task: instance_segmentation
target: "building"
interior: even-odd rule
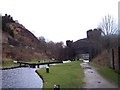
[[[98,47],[99,46],[98,43],[100,41],[101,35],[101,30],[99,29],[96,29],[92,30],[88,30],[87,33],[87,38],[80,39],[74,42],[69,40],[66,41],[66,44],[69,49],[72,49],[72,52],[74,55],[73,59],[80,59],[82,54],[89,54],[89,58],[93,58],[95,54],[96,52],[97,54],[97,50],[95,49],[96,45]]]

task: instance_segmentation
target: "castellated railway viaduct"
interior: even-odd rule
[[[120,72],[120,43],[117,41],[120,40],[120,38],[117,38],[119,37],[115,35],[111,35],[109,38],[109,42],[106,38],[108,37],[106,36],[102,36],[102,34],[101,29],[93,29],[92,31],[92,29],[87,31],[87,38],[85,38],[78,40],[74,42],[70,40],[67,40],[66,43],[68,49],[67,51],[68,57],[67,59],[73,60],[77,59],[79,60],[81,58],[82,54],[89,54],[89,59],[90,61],[93,60],[97,63],[101,65],[104,65],[110,67],[119,72]],[[93,59],[97,59],[95,58],[99,56],[100,58],[96,60]]]
[[[79,59],[81,54],[89,54],[89,57],[92,58],[93,58],[95,54],[97,54],[98,51],[95,50],[95,47],[98,46],[97,44],[101,45],[100,44],[101,35],[101,31],[102,30],[98,29],[91,30],[93,29],[87,31],[87,38],[85,38],[78,40],[74,42],[69,40],[66,41],[67,46],[69,49],[69,51],[73,51],[73,53],[75,57],[73,57]],[[72,60],[72,57],[71,58]]]

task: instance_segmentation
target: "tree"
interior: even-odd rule
[[[114,18],[112,16],[108,14],[108,15],[103,18],[102,21],[98,27],[99,28],[102,30],[102,33],[104,36],[107,35],[117,34],[117,29],[118,31],[117,25]]]
[[[62,60],[64,57],[63,53],[64,55],[65,52],[63,42],[58,42],[48,41],[50,42],[46,42],[46,47],[47,45],[45,53],[46,53],[46,54],[49,58],[50,59],[54,58],[56,60]]]
[[[6,16],[8,15],[6,13],[5,16],[2,16],[2,30],[8,33],[10,34],[8,35],[11,35],[14,39],[14,33],[13,30],[6,24],[9,23],[14,22],[14,21],[10,15]]]
[[[106,48],[109,52],[109,49],[113,47],[115,44],[116,43],[112,44],[114,43],[112,42],[117,42],[117,38],[116,37],[118,34],[118,27],[116,22],[114,18],[110,15],[106,15],[102,20],[102,21],[98,27],[101,31],[104,39],[103,41],[102,39],[102,44],[105,50]]]

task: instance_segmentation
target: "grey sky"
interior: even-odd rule
[[[67,40],[71,40],[75,41],[79,39],[87,37],[86,36],[86,32],[87,30],[96,28],[102,19],[105,15],[110,14],[117,20],[118,14],[118,1],[120,0],[0,0],[0,12],[3,16],[6,13],[12,15],[14,20],[17,20],[22,24],[29,30],[33,32],[37,37],[40,36],[44,36],[46,39],[51,40],[55,42],[63,41],[64,42]]]

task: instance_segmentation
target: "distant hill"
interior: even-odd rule
[[[20,61],[23,60],[39,59],[43,59],[48,58],[46,54],[43,52],[42,51],[42,46],[43,46],[41,42],[28,30],[21,24],[17,23],[19,22],[14,21],[12,17],[9,15],[5,14],[5,16],[2,16],[2,42],[3,48],[2,46],[3,51],[2,49],[3,60],[9,59],[20,60]]]

